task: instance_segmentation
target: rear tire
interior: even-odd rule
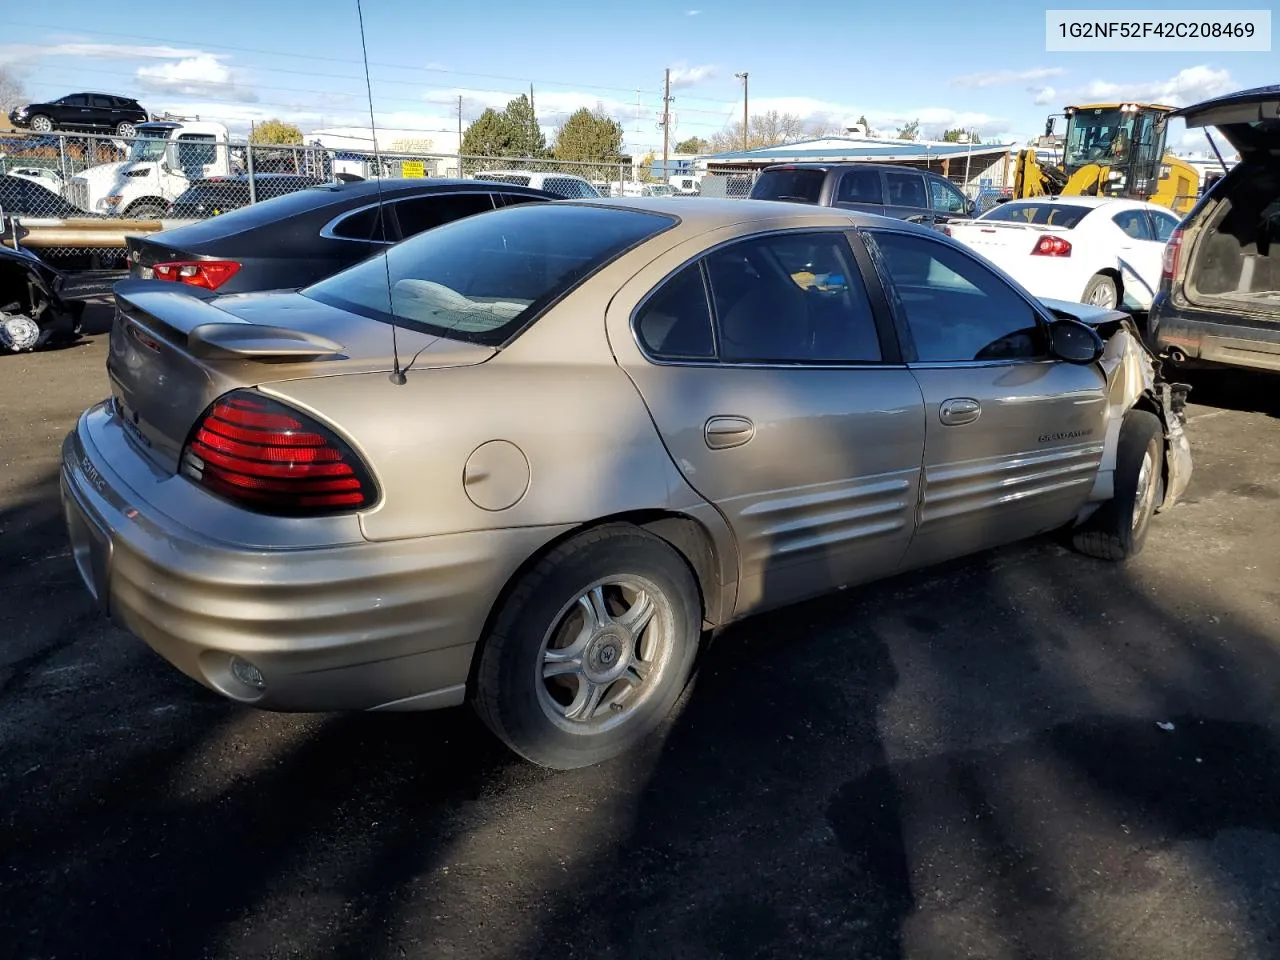
[[[1120,301],[1120,293],[1116,281],[1110,276],[1103,274],[1096,274],[1087,283],[1082,296],[1082,302],[1095,306],[1111,309],[1115,309]]]
[[[503,604],[478,656],[472,704],[486,725],[515,752],[536,764],[562,770],[592,765],[624,753],[649,736],[672,710],[690,675],[701,632],[701,602],[696,580],[684,558],[663,540],[633,526],[618,524],[591,530],[554,549],[521,578]]]
[[[133,138],[136,134],[136,128],[134,124],[130,122],[122,122],[117,124],[115,130],[116,136],[123,138]]]
[[[1127,414],[1120,430],[1112,499],[1103,504],[1072,536],[1075,549],[1088,556],[1115,562],[1126,560],[1138,554],[1144,545],[1151,518],[1164,496],[1163,468],[1164,454],[1163,428],[1158,418],[1149,412],[1135,409]]]
[[[52,120],[48,117],[43,115],[37,115],[32,117],[29,123],[29,127],[33,132],[40,133],[49,133],[53,131],[54,127]]]

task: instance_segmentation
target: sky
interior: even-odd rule
[[[916,118],[927,138],[954,126],[976,129],[984,138],[1021,143],[1043,132],[1045,117],[1073,101],[1134,99],[1181,105],[1235,90],[1276,82],[1274,53],[1045,53],[1044,5],[1007,4],[1003,9],[930,0],[876,6],[816,1],[794,6],[759,0],[686,0],[619,7],[573,0],[549,4],[494,0],[471,4],[362,0],[374,112],[378,127],[417,131],[424,141],[456,130],[459,96],[464,124],[533,86],[537,114],[549,137],[573,109],[602,107],[622,122],[630,151],[660,150],[663,71],[672,70],[672,143],[693,136],[708,138],[741,119],[743,86],[735,74],[747,71],[750,112],[795,112],[811,123],[839,129],[865,115],[876,132],[889,135]],[[148,110],[222,120],[239,133],[251,122],[276,117],[296,123],[305,131],[368,123],[369,113],[356,0],[213,0],[205,5],[170,8],[174,16],[103,17],[98,0],[59,0],[8,9],[0,62],[18,74],[32,100],[92,89],[137,97]],[[1203,134],[1172,127],[1170,147],[1204,151]],[[1163,19],[1177,9],[1211,6],[1163,3]]]

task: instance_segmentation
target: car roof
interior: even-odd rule
[[[930,171],[915,167],[899,164],[852,161],[835,161],[831,162],[809,161],[774,164],[764,168],[764,172],[775,170],[798,169],[803,169],[827,172],[836,170],[859,169],[865,168],[901,172],[913,172],[938,176]]]
[[[807,223],[828,221],[833,225],[874,227],[887,226],[935,237],[942,237],[936,230],[903,220],[854,210],[766,200],[700,197],[693,199],[670,196],[656,197],[614,197],[595,199],[558,200],[558,205],[568,204],[617,208],[669,215],[679,220],[682,226],[695,232],[709,231],[722,227],[774,224],[789,217]]]

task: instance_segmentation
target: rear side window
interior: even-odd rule
[[[713,358],[715,353],[711,314],[701,265],[694,263],[666,282],[645,304],[637,316],[635,329],[642,346],[652,357],[669,360]]]
[[[1149,240],[1154,239],[1151,229],[1144,211],[1140,210],[1130,210],[1116,214],[1112,219],[1116,226],[1132,239]]]
[[[337,222],[331,230],[332,235],[339,238],[366,241],[380,241],[384,238],[381,223],[381,208],[375,205],[355,212]]]
[[[1010,202],[996,206],[978,218],[982,220],[1025,223],[1073,228],[1091,211],[1090,207],[1050,203],[1029,203]]]
[[[494,194],[497,204],[509,206],[535,201],[540,202],[545,202],[545,198],[525,194],[507,193]]]
[[[544,180],[542,189],[566,198],[573,199],[595,198],[599,195],[596,190],[588,184],[580,180],[562,177],[549,177]]]
[[[401,238],[408,237],[451,221],[493,209],[492,199],[488,193],[447,194],[443,193],[411,198],[397,202],[394,206],[396,218],[399,224]]]
[[[764,170],[750,191],[749,198],[810,203],[815,204],[819,203],[823,186],[827,175],[825,171],[805,169]]]
[[[183,167],[208,165],[216,162],[216,152],[215,139],[214,135],[195,134],[179,135],[177,149],[177,159],[178,165]]]
[[[882,353],[869,299],[842,233],[796,233],[744,240],[711,253],[706,260],[713,295],[721,361],[836,364],[879,361]]]
[[[883,190],[879,171],[870,169],[853,169],[845,172],[841,177],[836,198],[837,203],[845,202],[852,203],[883,204]]]
[[[1160,242],[1167,242],[1178,227],[1179,221],[1176,217],[1153,211],[1148,211],[1153,225],[1155,239]]]
[[[902,172],[893,172],[885,171],[885,177],[888,193],[888,204],[895,206],[925,208],[929,206],[928,199],[926,195],[923,177],[919,174]]]
[[[568,203],[523,204],[488,216],[465,217],[417,235],[301,291],[303,295],[372,319],[412,326],[432,335],[498,346],[581,281],[629,249],[675,225],[674,218],[632,210]]]

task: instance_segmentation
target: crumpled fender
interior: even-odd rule
[[[1134,322],[1126,315],[1116,315],[1115,319],[1096,327],[1105,340],[1105,348],[1099,364],[1107,378],[1109,399],[1108,424],[1099,476],[1089,499],[1089,512],[1114,495],[1114,476],[1120,430],[1125,416],[1135,407],[1147,410],[1156,415],[1162,424],[1165,442],[1165,497],[1156,509],[1165,510],[1177,503],[1189,485],[1193,469],[1190,445],[1185,430],[1185,405],[1190,386],[1168,382],[1161,377],[1161,363],[1144,342]]]

